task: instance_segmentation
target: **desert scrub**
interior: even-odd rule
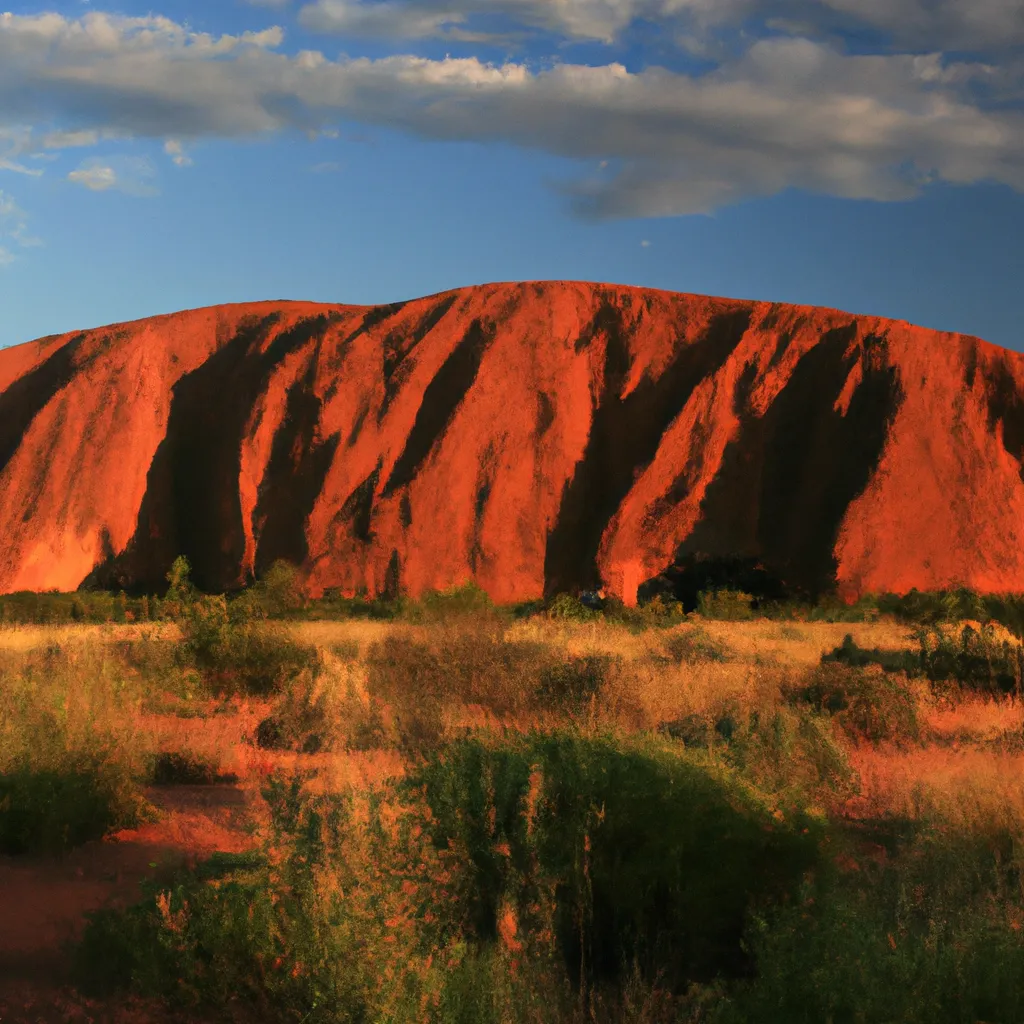
[[[902,672],[913,678],[922,673],[922,658],[913,652],[902,650],[886,650],[861,648],[855,641],[852,634],[846,634],[841,644],[830,652],[821,657],[822,664],[837,663],[857,668],[863,668],[875,664],[888,673]]]
[[[210,785],[220,782],[234,782],[238,779],[234,775],[222,773],[218,764],[208,758],[189,751],[164,751],[154,757],[149,779],[153,785]]]
[[[568,654],[544,643],[506,638],[504,625],[477,621],[434,626],[426,636],[392,635],[371,646],[367,660],[369,702],[374,714],[382,712],[389,723],[386,731],[401,748],[416,752],[428,749],[447,738],[447,717],[454,710],[478,707],[511,724],[546,714],[560,720],[574,720],[589,716],[599,702],[606,680],[618,669],[620,658],[603,654]]]
[[[546,608],[545,613],[548,618],[556,620],[564,620],[576,622],[591,622],[599,620],[601,616],[599,611],[586,605],[575,595],[562,593],[554,596]]]
[[[980,632],[969,625],[964,625],[957,638],[937,627],[923,627],[914,634],[919,646],[921,671],[933,682],[953,682],[963,689],[992,694],[1020,693],[1022,673],[1024,666],[1024,651],[1018,644],[997,640],[990,625],[981,626]]]
[[[783,807],[821,806],[854,791],[855,777],[844,750],[837,742],[826,716],[807,710],[772,704],[757,707],[745,706],[737,701],[727,701],[702,713],[694,713],[662,724],[659,731],[692,750],[706,751]]]
[[[869,668],[855,667],[837,662],[823,664],[807,673],[799,683],[786,689],[788,698],[792,703],[807,705],[833,717],[838,726],[852,739],[876,742],[917,743],[922,736],[916,697],[903,678],[892,678],[875,665]]]
[[[0,665],[0,849],[9,853],[58,853],[115,829],[134,825],[148,810],[138,788],[148,773],[149,739],[134,727],[145,691],[141,682],[112,650],[97,642],[82,642],[63,648],[56,645],[22,656],[6,655]]]
[[[423,809],[414,802],[404,802],[393,792],[357,804],[354,793],[309,794],[304,777],[272,778],[264,791],[272,823],[263,851],[241,857],[219,857],[179,877],[168,887],[150,886],[143,901],[126,911],[108,909],[92,915],[78,950],[78,974],[85,989],[100,993],[127,989],[164,998],[180,1008],[219,1008],[239,1002],[258,1010],[262,1019],[316,1022],[440,1020],[435,1012],[448,976],[456,976],[466,954],[450,909],[457,908],[451,897],[461,884],[447,854],[434,848],[423,829]]]
[[[205,596],[187,604],[180,620],[182,639],[179,649],[180,664],[184,667],[196,666],[211,691],[224,694],[234,693],[265,696],[279,689],[315,661],[315,650],[298,643],[285,625],[265,619],[252,605],[239,602],[230,605],[223,596]]]
[[[152,810],[142,796],[136,781],[123,765],[79,755],[51,767],[34,767],[24,763],[12,765],[0,773],[0,853],[11,855],[38,854],[58,855],[91,840],[98,839],[118,829],[133,827],[152,816]]]
[[[275,697],[271,714],[259,723],[254,738],[258,746],[269,749],[291,749],[306,753],[369,749],[386,745],[389,738],[381,705],[368,691],[366,666],[351,658],[342,658],[327,650],[319,650],[315,667],[304,671],[285,685],[281,693]]]
[[[675,632],[665,638],[663,645],[668,657],[676,663],[696,663],[704,661],[723,662],[729,659],[729,652],[723,643],[710,637],[706,630],[699,627],[692,627],[684,631]]]
[[[699,594],[697,604],[697,611],[703,618],[731,621],[741,621],[753,619],[755,615],[753,607],[754,600],[752,595],[740,591],[724,589],[722,590],[704,591]]]
[[[461,852],[471,869],[473,886],[467,910],[469,932],[484,941],[500,936],[510,919],[529,949],[553,943],[576,988],[619,980],[632,964],[671,990],[684,990],[692,980],[742,972],[750,967],[740,939],[750,911],[785,897],[818,861],[819,824],[799,811],[783,821],[764,798],[725,767],[696,759],[669,743],[648,738],[585,737],[573,732],[493,742],[467,738],[444,747],[411,774],[409,785],[423,787],[431,809],[435,843]]]
[[[845,1020],[876,1024],[898,1021],[914,1024],[974,1024],[978,1021],[1005,1022],[1024,1020],[1024,935],[1020,929],[1024,913],[1019,882],[1019,858],[1013,854],[1018,839],[1002,831],[986,835],[964,834],[937,822],[920,829],[883,863],[858,856],[855,870],[823,873],[801,900],[777,914],[762,917],[750,931],[750,942],[757,955],[758,977],[738,987],[712,1019],[720,1024]]]

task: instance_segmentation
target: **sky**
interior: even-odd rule
[[[570,279],[609,282],[741,298],[823,305],[977,336],[1024,351],[1020,298],[1024,276],[1024,0],[121,0],[54,0],[0,7],[0,345],[214,303],[275,298],[378,304],[491,281]]]

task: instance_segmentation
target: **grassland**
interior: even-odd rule
[[[1014,636],[997,628],[937,617],[930,630],[877,612],[860,623],[765,617],[512,615],[477,601],[429,602],[402,615],[301,621],[274,607],[180,593],[175,615],[160,622],[10,626],[0,629],[0,903],[13,910],[0,916],[0,1017],[6,1020],[216,1020],[426,1022],[1004,1022],[1024,1020],[1024,725]]]

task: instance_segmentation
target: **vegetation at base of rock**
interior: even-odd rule
[[[981,619],[913,627],[886,619],[847,626],[800,620],[722,620],[657,612],[644,625],[607,600],[583,618],[512,614],[470,591],[450,593],[390,621],[307,621],[289,571],[227,599],[196,593],[180,563],[163,599],[177,604],[172,622],[119,629],[12,631],[0,655],[0,847],[23,861],[142,823],[175,787],[223,783],[236,771],[257,813],[251,853],[222,855],[148,884],[136,905],[95,913],[77,950],[79,978],[94,993],[156,996],[182,1018],[238,1009],[262,1020],[281,1022],[675,1024],[834,1020],[1008,1022],[1019,1020],[1024,902],[1018,878],[1024,834],[1024,799],[1016,782],[1024,724],[1017,694],[999,675],[1015,664],[1017,644]],[[238,746],[221,748],[227,722]]]

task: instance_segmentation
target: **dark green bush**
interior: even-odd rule
[[[600,612],[587,606],[576,595],[563,593],[553,596],[546,608],[546,616],[552,619],[580,622],[597,621],[600,617]]]
[[[778,1021],[818,1024],[823,1021],[856,1021],[865,1024],[975,1024],[980,1021],[1007,1024],[1024,1019],[1024,937],[1020,929],[1022,906],[1018,861],[1013,855],[1013,841],[1009,835],[965,836],[925,829],[894,859],[888,859],[880,866],[866,857],[853,873],[822,875],[821,885],[807,889],[802,900],[778,914],[764,916],[751,931],[751,944],[757,955],[758,976],[736,989],[712,1019],[718,1024],[773,1024]]]
[[[704,629],[692,628],[682,632],[674,633],[665,639],[664,646],[669,657],[677,663],[694,663],[704,661],[724,662],[728,660],[728,652],[724,644],[710,637]]]
[[[414,752],[432,747],[443,739],[445,708],[476,705],[498,716],[514,716],[523,712],[548,711],[577,717],[589,708],[614,665],[614,659],[606,656],[559,657],[543,644],[505,640],[502,627],[479,622],[435,628],[427,640],[394,634],[371,646],[367,660],[371,701],[389,707],[400,746]]]
[[[77,623],[105,623],[153,620],[162,617],[162,604],[158,599],[146,597],[128,597],[123,594],[94,591],[82,591],[74,593],[47,592],[43,593],[26,592],[0,595],[0,622],[15,624],[53,625]]]
[[[222,596],[205,596],[188,605],[181,620],[182,640],[180,648],[185,663],[195,665],[203,675],[211,689],[217,692],[265,695],[275,692],[304,670],[311,670],[316,661],[315,649],[299,644],[285,626],[259,617],[248,618],[243,613],[249,609],[238,609],[233,617],[227,601]]]
[[[739,942],[748,913],[785,897],[818,861],[817,826],[799,814],[779,822],[754,793],[729,772],[701,765],[665,745],[561,734],[531,737],[494,747],[470,738],[444,747],[414,773],[409,784],[424,787],[435,821],[435,842],[465,851],[473,870],[468,919],[479,939],[495,935],[499,907],[511,899],[521,920],[542,933],[545,924],[536,920],[546,892],[553,897],[552,922],[557,946],[576,985],[617,977],[634,962],[651,977],[656,971],[669,987],[684,987],[689,980],[746,971],[751,966]]]
[[[113,831],[137,825],[149,812],[133,780],[122,769],[82,758],[79,763],[53,768],[16,767],[0,775],[0,853],[15,855],[30,854],[61,854],[90,840],[99,839]]]
[[[733,590],[702,591],[698,596],[697,611],[703,618],[731,621],[751,620],[755,617],[753,595]]]
[[[916,634],[920,650],[919,659],[923,672],[933,682],[952,681],[965,688],[992,694],[1003,694],[1020,691],[1024,654],[1020,646],[1004,641],[996,641],[991,626],[983,626],[980,632],[965,624],[958,639],[935,627],[922,627]]]
[[[556,660],[541,668],[536,692],[541,706],[556,711],[563,711],[572,715],[579,715],[588,709],[596,699],[613,663],[612,657],[600,655],[571,656],[563,660]]]
[[[906,686],[882,673],[837,662],[824,664],[811,671],[799,685],[786,689],[789,700],[798,704],[805,704],[833,717],[843,730],[854,739],[863,738],[873,742],[888,741],[919,740],[921,733],[915,698]]]
[[[785,797],[789,804],[816,802],[821,795],[847,792],[853,783],[853,772],[822,717],[782,707],[743,711],[737,704],[727,704],[708,714],[691,714],[661,725],[659,731],[693,749],[715,751],[722,760],[761,791]]]

